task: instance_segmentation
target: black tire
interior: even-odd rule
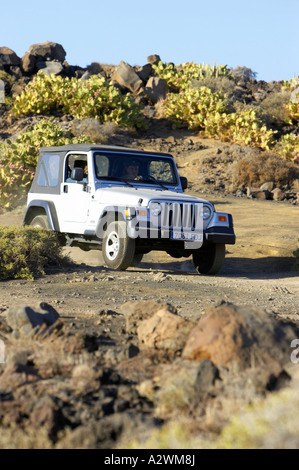
[[[46,215],[39,215],[35,217],[34,217],[30,223],[31,226],[35,227],[39,227],[45,229],[50,229],[50,228],[47,217]]]
[[[223,264],[225,257],[225,244],[208,244],[193,253],[193,263],[198,273],[203,274],[217,274],[220,270]]]
[[[132,264],[134,256],[135,250],[135,240],[128,237],[126,227],[126,222],[122,221],[116,221],[109,224],[103,240],[102,253],[105,264],[110,268],[115,269],[125,270]]]
[[[135,253],[134,256],[133,260],[131,264],[132,267],[137,267],[141,262],[144,255],[143,253]]]
[[[168,250],[170,251],[166,251],[167,254],[172,257],[178,259],[183,257],[181,253],[179,252]]]

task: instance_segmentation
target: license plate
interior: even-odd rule
[[[173,231],[171,234],[171,239],[178,240],[201,241],[202,241],[202,234],[193,232],[189,232]]]

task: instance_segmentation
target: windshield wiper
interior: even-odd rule
[[[116,181],[123,183],[130,187],[133,187],[134,189],[134,185],[130,183],[126,180],[122,178],[118,177],[102,177],[100,178],[99,179],[99,180]]]
[[[153,183],[160,186],[162,188],[166,190],[168,190],[168,188],[158,181],[153,177],[146,177],[148,178],[143,178],[139,180],[139,181],[147,183]]]

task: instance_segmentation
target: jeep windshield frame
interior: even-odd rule
[[[93,151],[94,172],[96,180],[100,182],[111,182],[137,184],[146,186],[151,185],[165,189],[169,186],[174,188],[180,186],[180,181],[178,175],[176,166],[174,162],[173,157],[148,153],[144,154],[140,153],[136,153],[108,151]]]

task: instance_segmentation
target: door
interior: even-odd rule
[[[60,229],[62,232],[77,233],[84,233],[88,221],[90,201],[90,195],[88,181],[87,154],[75,154],[69,154],[66,159],[65,176],[65,181],[61,184],[61,188],[59,206],[58,210],[59,214]],[[72,170],[75,168],[83,168],[83,179],[79,181],[72,179]]]

